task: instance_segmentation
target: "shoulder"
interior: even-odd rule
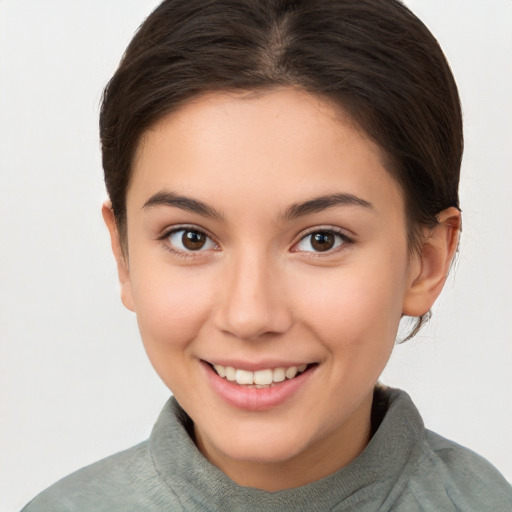
[[[417,493],[422,494],[435,488],[437,495],[441,494],[451,501],[455,510],[474,511],[488,510],[499,511],[512,511],[512,488],[499,471],[484,458],[469,449],[426,429],[423,438],[420,443],[421,451],[420,462],[410,481],[410,487]]]
[[[395,476],[393,491],[389,493],[386,503],[392,511],[404,510],[408,512],[446,511],[480,512],[490,510],[498,512],[512,511],[512,488],[502,475],[488,461],[471,450],[426,429],[418,410],[407,393],[397,389],[382,387],[378,395],[386,411],[376,436],[382,438],[379,447],[388,444],[388,457],[392,459],[391,452],[397,459],[398,472]]]
[[[159,509],[158,504],[164,500],[168,503],[172,503],[174,496],[171,490],[162,483],[154,466],[151,455],[147,441],[85,467],[73,473],[59,481],[44,491],[27,504],[21,512],[100,512],[104,511],[115,512],[143,511],[151,512]]]

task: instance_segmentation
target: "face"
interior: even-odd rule
[[[127,197],[127,258],[118,257],[124,304],[136,313],[145,348],[156,371],[194,421],[197,444],[205,455],[238,483],[271,489],[297,486],[330,473],[353,459],[367,444],[373,388],[390,355],[401,315],[420,263],[408,251],[403,197],[399,187],[384,166],[379,147],[325,101],[297,90],[283,89],[261,94],[211,94],[192,101],[148,131],[140,144]],[[274,475],[273,483],[265,483],[265,475]]]

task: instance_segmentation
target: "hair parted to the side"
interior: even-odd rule
[[[100,118],[100,133],[106,185],[121,237],[126,235],[126,197],[134,157],[141,137],[148,128],[191,98],[211,91],[255,91],[285,86],[298,88],[327,99],[348,114],[383,150],[388,171],[394,176],[404,192],[410,249],[418,247],[421,227],[436,225],[438,213],[451,206],[459,207],[458,186],[463,146],[461,108],[456,85],[445,57],[435,38],[420,20],[397,0],[164,0],[142,24],[127,49],[117,70],[105,89]]]

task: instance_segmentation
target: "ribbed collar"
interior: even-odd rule
[[[384,388],[384,394],[389,403],[389,407],[379,427],[364,451],[351,463],[337,472],[323,479],[298,488],[270,493],[262,490],[239,486],[209,462],[198,450],[187,432],[186,426],[189,419],[173,397],[168,401],[160,415],[150,437],[150,449],[157,471],[164,482],[181,501],[184,510],[249,511],[310,512],[314,510],[353,510],[357,505],[359,511],[372,503],[377,504],[382,499],[398,492],[400,476],[407,472],[406,468],[419,460],[419,440],[424,434],[424,425],[416,408],[407,394],[399,390]]]

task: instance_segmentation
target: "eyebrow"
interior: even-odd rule
[[[316,197],[303,202],[291,204],[280,217],[284,220],[287,221],[308,215],[320,212],[329,208],[337,206],[358,206],[370,209],[373,209],[373,205],[369,202],[352,194],[346,193],[337,193]],[[178,208],[218,220],[223,221],[225,217],[221,212],[201,201],[167,191],[160,191],[151,196],[144,204],[142,208],[149,208],[157,206],[165,206]]]
[[[164,206],[173,207],[199,214],[201,216],[213,218],[219,220],[223,220],[224,218],[223,214],[219,211],[199,200],[194,199],[171,192],[167,191],[160,191],[149,198],[144,204],[142,208],[149,208],[159,206]]]
[[[315,213],[318,213],[329,208],[337,206],[358,206],[370,209],[374,208],[372,204],[369,202],[352,194],[346,193],[337,193],[328,195],[316,197],[301,203],[296,203],[289,206],[283,215],[282,218],[287,221]]]

